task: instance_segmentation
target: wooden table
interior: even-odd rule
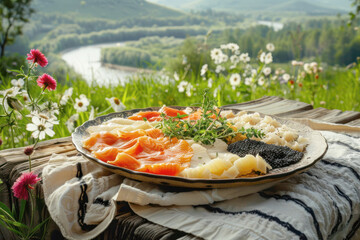
[[[234,108],[244,110],[254,111],[288,118],[304,118],[321,120],[326,122],[360,126],[360,112],[349,111],[331,110],[323,108],[318,108],[314,109],[312,105],[296,101],[273,96],[265,96],[259,99],[243,103],[224,106],[224,108]],[[104,233],[100,235],[97,239],[163,239],[177,239],[183,237],[182,239],[197,239],[196,237],[179,231],[175,231],[152,223],[132,213],[126,203],[119,203],[117,215],[111,224]],[[21,173],[28,170],[27,156],[23,152],[23,148],[18,148],[4,150],[0,152],[0,178],[4,181],[3,186],[4,190],[0,192],[0,201],[5,203],[9,206],[16,201],[11,195],[11,187]],[[64,137],[66,138],[55,139],[39,143],[37,149],[32,158],[33,171],[41,175],[42,170],[53,153],[64,154],[71,156],[78,154],[71,142],[71,137]],[[64,239],[55,224],[52,221],[49,226],[48,239]],[[0,227],[0,239],[12,239],[12,235]],[[36,189],[41,192],[41,185],[39,184]]]

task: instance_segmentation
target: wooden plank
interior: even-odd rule
[[[71,137],[67,137],[65,138],[55,139],[46,141],[39,143],[38,147],[32,156],[32,159],[35,160],[37,159],[51,156],[54,153],[60,154],[62,153],[66,153],[75,149],[71,141]],[[0,179],[6,180],[10,172],[15,165],[28,161],[28,157],[23,153],[24,147],[20,148],[4,150],[0,152]]]
[[[356,120],[351,121],[347,123],[347,125],[356,126],[360,126],[360,119],[356,119]]]
[[[223,106],[223,108],[233,108],[243,110],[248,110],[268,105],[272,104],[272,103],[281,101],[284,99],[277,97],[269,97],[269,98],[265,100],[267,101],[253,102],[249,104],[232,104]]]
[[[261,98],[245,102],[233,104],[231,104],[223,106],[224,107],[236,107],[240,106],[253,105],[263,102],[270,101],[270,100],[275,98],[279,98],[280,97],[272,96],[264,96]]]
[[[301,113],[291,114],[287,115],[287,117],[298,118],[303,118],[316,119],[332,123],[338,123],[345,124],[351,121],[353,121],[360,118],[360,114],[359,112],[349,111],[342,112],[341,110],[331,110],[323,108],[318,108],[311,110]]]

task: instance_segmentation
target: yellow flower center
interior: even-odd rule
[[[39,125],[38,128],[39,131],[44,131],[45,130],[45,126],[43,125]]]
[[[115,104],[118,105],[120,105],[120,100],[118,98],[114,97],[114,99],[113,99]]]

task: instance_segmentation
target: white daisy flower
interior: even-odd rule
[[[283,80],[287,82],[290,80],[290,75],[286,73],[282,75]]]
[[[265,79],[262,75],[258,80],[258,84],[261,86],[263,86],[265,82]]]
[[[178,87],[178,91],[181,93],[185,91],[185,89],[188,84],[188,82],[186,81],[181,81],[177,87]]]
[[[222,49],[216,48],[215,48],[211,50],[210,54],[211,58],[215,63],[216,64],[220,64],[222,61],[223,55],[224,55],[222,51],[220,50]]]
[[[115,112],[117,112],[125,110],[126,106],[117,98],[116,97],[112,97],[110,98],[106,98],[106,99],[111,105],[111,106]]]
[[[221,63],[224,63],[228,61],[229,57],[227,55],[223,54],[221,57]]]
[[[16,79],[12,79],[11,82],[11,84],[15,87],[22,88],[24,85],[24,80],[21,78],[17,80]]]
[[[213,95],[214,98],[216,98],[218,93],[218,88],[215,88]]]
[[[16,97],[20,92],[19,93],[20,88],[18,87],[13,87],[2,91],[0,91],[0,95],[2,95],[8,97]]]
[[[266,54],[267,53],[263,52],[261,53],[259,58],[260,62],[264,63],[265,62],[265,58]]]
[[[251,69],[251,77],[255,77],[257,74],[257,70],[255,69]]]
[[[214,79],[210,78],[208,80],[208,88],[212,88],[213,80]]]
[[[192,92],[193,87],[191,83],[189,83],[186,87],[186,94],[189,98],[190,96],[191,98]]]
[[[203,76],[205,75],[208,70],[208,64],[204,64],[201,69],[200,75]]]
[[[233,74],[232,74],[229,81],[231,82],[229,83],[233,86],[239,86],[241,82],[241,76],[237,73]]]
[[[228,49],[228,45],[226,44],[221,44],[220,47],[222,49]]]
[[[225,71],[226,70],[225,67],[224,67],[220,65],[218,65],[215,70],[216,73],[220,73],[221,71]]]
[[[173,74],[175,80],[178,81],[179,81],[179,76],[177,72],[174,72],[174,76]]]
[[[251,85],[252,79],[248,77],[247,79],[246,77],[244,81],[245,85],[249,85],[247,86]]]
[[[46,121],[45,119],[35,116],[33,117],[32,118],[32,123],[27,124],[26,129],[28,131],[34,132],[32,134],[32,136],[33,138],[41,140],[45,139],[46,135],[52,137],[56,134],[55,133],[51,128],[54,126],[51,123]]]
[[[241,53],[239,57],[240,61],[241,61],[245,63],[250,62],[250,58],[248,54],[249,53],[242,53],[242,55]]]
[[[31,113],[25,116],[28,117],[33,118],[35,117],[46,122],[48,122],[52,124],[53,125],[59,124],[59,122],[56,117],[56,116],[49,114],[49,112],[45,112],[31,111]]]
[[[312,69],[309,63],[305,63],[304,66],[304,71],[309,74],[313,73],[312,72]]]
[[[275,47],[273,43],[269,43],[266,45],[266,49],[271,52],[273,52],[275,49]]]
[[[271,68],[269,67],[267,67],[263,69],[263,72],[265,76],[268,76],[271,72]]]
[[[65,123],[66,126],[70,133],[74,131],[75,127],[75,123],[79,118],[79,114],[75,113],[77,114],[72,115]]]
[[[239,56],[235,55],[232,55],[230,58],[231,63],[236,64],[240,61],[240,60]]]
[[[87,108],[90,104],[89,100],[87,98],[84,94],[81,94],[78,99],[77,97],[75,100],[75,104],[74,107],[77,112],[83,112],[87,111]]]
[[[317,68],[318,67],[318,63],[316,62],[312,62],[311,64],[310,62],[310,67],[313,68]]]
[[[72,87],[70,88],[66,90],[65,90],[64,94],[61,99],[60,101],[60,105],[66,105],[66,104],[71,97],[73,93],[73,89]]]
[[[298,61],[294,60],[290,63],[294,66],[302,66],[305,64],[301,61]]]
[[[31,102],[30,101],[30,99],[28,93],[26,91],[22,91],[21,94],[25,103]]]
[[[234,52],[239,50],[239,46],[237,44],[233,43],[228,43],[227,46],[227,48],[233,52]]]
[[[266,54],[264,62],[266,63],[264,64],[269,64],[273,62],[273,60],[272,53],[270,52]]]

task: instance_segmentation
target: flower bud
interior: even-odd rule
[[[0,146],[1,146],[3,142],[1,138],[0,139]]]
[[[28,156],[30,156],[34,151],[33,147],[26,147],[24,150],[24,154]]]
[[[18,99],[12,97],[8,97],[7,100],[7,102],[9,106],[10,107],[15,110],[20,111],[23,109],[23,105],[21,103]]]

